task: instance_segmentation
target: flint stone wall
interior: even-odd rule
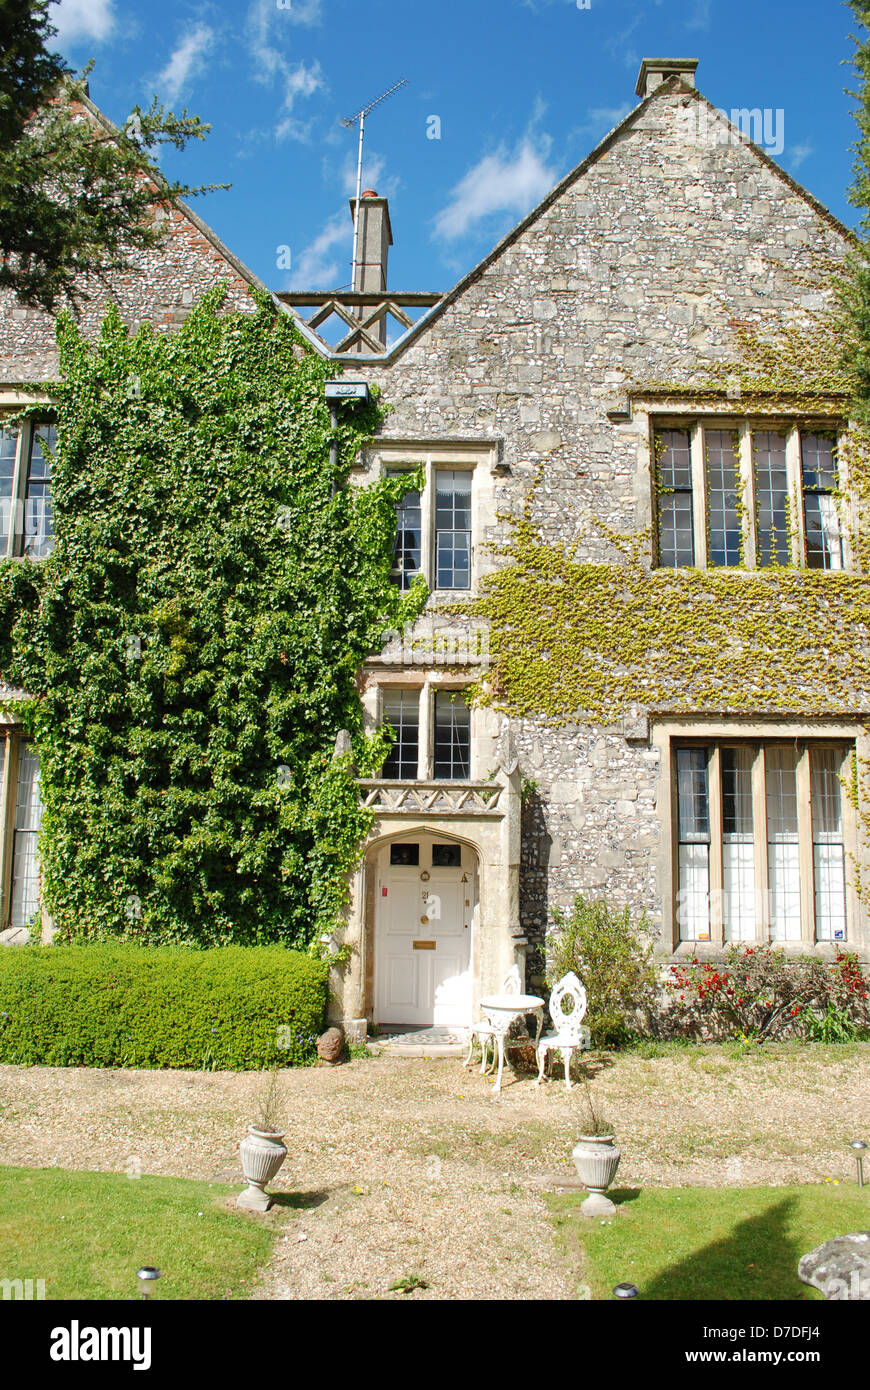
[[[394,406],[383,434],[403,439],[500,438],[511,475],[490,482],[499,510],[518,517],[538,467],[544,466],[531,514],[548,541],[575,543],[580,561],[619,563],[623,557],[592,522],[595,517],[620,534],[643,526],[650,486],[646,468],[640,471],[638,426],[610,421],[607,411],[626,403],[628,385],[692,381],[706,364],[733,361],[737,351],[731,320],[754,319],[776,324],[797,306],[820,307],[821,294],[796,286],[794,276],[813,277],[813,255],[842,259],[848,242],[841,226],[747,146],[725,135],[720,116],[710,113],[701,142],[686,111],[698,98],[673,88],[657,94],[636,121],[527,228],[510,242],[392,365],[359,366]],[[522,774],[538,783],[538,792],[524,807],[521,888],[521,924],[539,949],[552,906],[567,903],[578,889],[644,912],[661,929],[661,897],[657,878],[659,755],[643,741],[647,711],[637,703],[616,731],[577,725],[557,730],[533,719],[512,721]],[[475,538],[477,547],[507,538],[509,524],[500,521]],[[680,672],[674,670],[674,704],[680,705]]]

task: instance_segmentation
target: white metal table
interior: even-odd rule
[[[504,1059],[504,1045],[506,1036],[514,1020],[528,1013],[534,1013],[537,1019],[536,1046],[542,1031],[545,1000],[537,996],[520,994],[503,993],[489,996],[480,1000],[480,1006],[493,1030],[494,1038],[498,1048],[498,1070],[493,1093],[500,1093]]]

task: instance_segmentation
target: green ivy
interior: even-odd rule
[[[427,594],[421,584],[403,596],[390,581],[397,501],[420,480],[413,474],[360,488],[345,486],[355,455],[383,417],[380,406],[342,407],[333,437],[323,386],[334,368],[305,347],[290,319],[263,293],[250,313],[222,313],[222,287],[205,294],[177,334],[159,334],[146,324],[131,337],[115,309],[108,310],[97,343],[87,343],[69,316],[59,321],[58,444],[52,471],[57,543],[45,562],[0,562],[0,664],[4,678],[33,697],[15,708],[40,751],[44,818],[40,843],[44,902],[65,939],[121,936],[152,942],[314,944],[341,921],[349,874],[372,817],[360,808],[353,771],[371,775],[384,759],[389,733],[365,737],[355,676],[385,629],[399,629],[422,609]],[[333,756],[338,731],[350,731],[353,752]]]
[[[870,582],[863,576],[774,567],[758,571],[646,569],[637,555],[623,563],[580,563],[564,547],[544,542],[533,523],[522,521],[503,551],[504,567],[486,579],[474,612],[490,621],[491,668],[477,695],[518,715],[541,715],[556,723],[580,720],[614,725],[635,701],[649,708],[820,713],[867,706],[870,670]],[[645,533],[638,546],[650,544]]]

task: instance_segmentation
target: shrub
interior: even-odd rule
[[[287,1066],[313,1061],[317,1035],[322,1029],[325,1010],[328,964],[284,947],[219,947],[204,949],[95,943],[89,946],[28,946],[0,949],[0,1062],[33,1065],[256,1070],[277,1063]]]
[[[642,915],[635,929],[628,908],[617,912],[603,900],[588,901],[579,893],[567,914],[557,908],[553,914],[553,927],[547,939],[547,981],[551,988],[566,972],[573,971],[580,978],[587,992],[588,1009],[585,1020],[596,1046],[618,1045],[628,1040],[637,1032],[639,1021],[654,1009],[658,972],[652,963],[653,945],[642,936],[649,931],[647,919]]]
[[[838,952],[834,963],[805,955],[790,957],[783,950],[765,945],[743,947],[733,944],[726,949],[724,964],[694,959],[686,965],[671,966],[670,990],[678,994],[678,1016],[691,1025],[721,1027],[744,1038],[759,1041],[791,1033],[822,1041],[849,1041],[868,1024],[868,982],[854,953]]]

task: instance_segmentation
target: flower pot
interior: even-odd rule
[[[250,1125],[247,1137],[241,1141],[240,1150],[243,1173],[249,1187],[237,1199],[237,1205],[254,1210],[267,1211],[273,1200],[264,1190],[265,1186],[277,1173],[286,1157],[287,1149],[283,1142],[283,1131],[266,1131]]]
[[[616,1207],[604,1194],[614,1179],[621,1157],[621,1151],[613,1143],[614,1135],[583,1135],[572,1150],[572,1156],[578,1176],[585,1186],[589,1189],[590,1195],[580,1207],[584,1215],[593,1216],[612,1214]]]

